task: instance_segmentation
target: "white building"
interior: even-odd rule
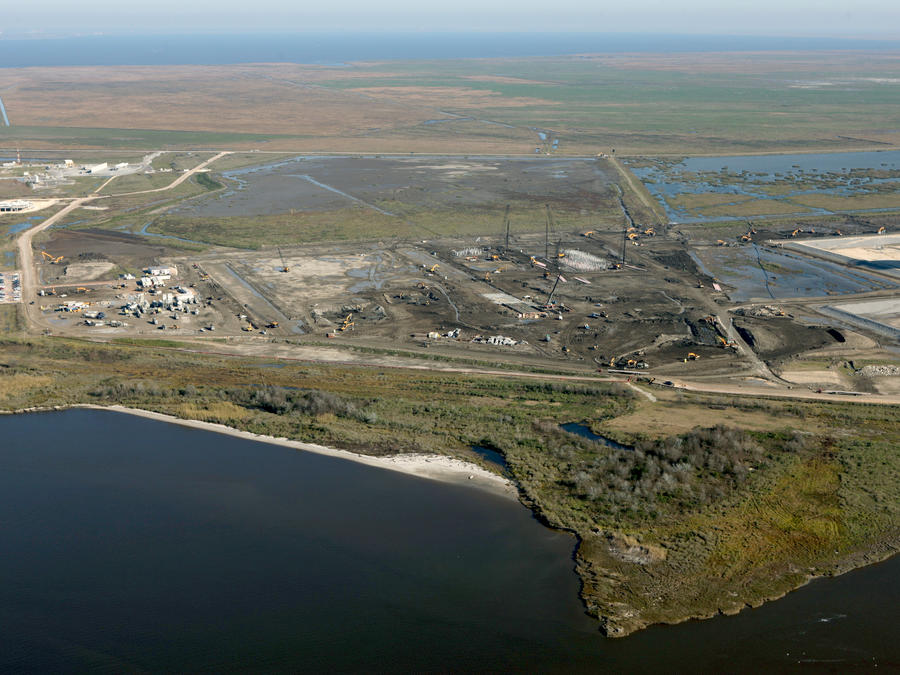
[[[25,200],[12,200],[0,202],[0,213],[17,212],[23,211],[32,207],[33,206],[32,202]]]
[[[150,276],[168,276],[170,277],[178,275],[177,267],[173,265],[169,266],[163,267],[151,267],[144,270],[145,273]]]
[[[137,284],[143,288],[151,288],[165,286],[165,282],[171,279],[171,276],[167,275],[152,275],[143,277],[137,281]]]

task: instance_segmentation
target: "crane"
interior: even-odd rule
[[[553,229],[553,221],[551,209],[549,204],[545,204],[546,212],[545,242],[545,259],[549,259],[549,238],[551,229]]]
[[[560,281],[566,282],[565,278],[561,274],[557,273],[556,279],[554,284],[551,290],[545,303],[545,307],[551,305],[553,296],[554,295]]]
[[[281,260],[282,265],[280,269],[280,271],[285,273],[290,271],[290,269],[287,265],[280,247],[277,249]]]
[[[504,219],[505,231],[505,241],[504,254],[508,255],[509,247],[510,225],[510,219],[509,215],[510,211],[510,205],[506,204]]]

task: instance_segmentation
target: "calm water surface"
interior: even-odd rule
[[[900,649],[892,638],[900,616],[900,565],[897,560],[808,586],[778,602],[739,616],[651,629],[623,640],[604,640],[582,611],[571,559],[573,538],[540,526],[518,503],[467,487],[441,484],[321,456],[109,412],[80,410],[0,419],[0,671],[307,671],[479,670],[584,672],[620,669],[669,672],[679,665],[692,671],[810,666],[842,673],[851,668],[900,668]]]

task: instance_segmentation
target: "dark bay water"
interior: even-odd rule
[[[518,503],[464,486],[441,484],[326,457],[104,411],[77,410],[0,419],[0,671],[154,671],[554,671],[558,672],[787,669],[802,665],[834,670],[900,667],[900,648],[892,638],[900,616],[900,559],[806,587],[780,601],[738,616],[650,629],[623,640],[604,640],[582,611],[571,559],[573,538],[540,526]]]
[[[433,59],[538,56],[589,53],[652,52],[679,52],[864,49],[869,50],[897,49],[900,42],[888,40],[748,36],[605,33],[431,32],[340,32],[272,33],[85,35],[58,38],[0,39],[0,67],[64,66],[77,65],[148,65],[286,62],[317,64],[336,64],[353,61],[393,59]]]

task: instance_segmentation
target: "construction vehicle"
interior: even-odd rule
[[[883,226],[878,229],[877,234],[885,234],[886,232],[886,228]]]
[[[276,321],[272,321],[265,325],[267,329],[273,329],[278,327],[280,324]]]
[[[834,234],[839,237],[844,235],[842,233],[842,232],[840,229],[836,229]]]
[[[790,236],[792,237],[796,237],[801,231],[800,228],[798,228],[793,230]]]
[[[655,231],[651,226],[644,231],[644,235],[649,236],[653,236],[655,235]]]
[[[557,274],[555,282],[549,294],[544,306],[547,307],[552,305],[552,299],[560,281],[566,282],[565,281],[561,274]]]
[[[352,313],[349,313],[344,319],[341,326],[337,329],[342,332],[343,332],[349,329],[354,326],[354,322],[352,320]]]
[[[701,357],[699,355],[693,352],[689,352],[688,356],[684,359],[684,363],[685,362],[697,360]]]
[[[439,267],[439,264],[435,264],[427,271],[431,274],[434,274]]]
[[[597,233],[593,230],[589,230],[589,231],[583,233],[582,236],[588,238],[590,238],[591,235]]]
[[[726,246],[726,242],[724,240],[718,239],[717,241],[717,245],[720,246]]]
[[[53,256],[45,251],[42,250],[41,253],[44,259],[49,260],[50,264],[58,264],[63,260],[64,256],[61,255],[57,257]]]
[[[632,241],[636,240],[638,236],[635,232],[631,232],[627,234],[627,238]]]
[[[279,255],[282,264],[279,271],[285,273],[289,272],[290,270],[285,261],[282,251],[279,246],[278,251]]]
[[[743,242],[752,242],[752,238],[750,233],[745,234],[741,235],[740,240]]]

